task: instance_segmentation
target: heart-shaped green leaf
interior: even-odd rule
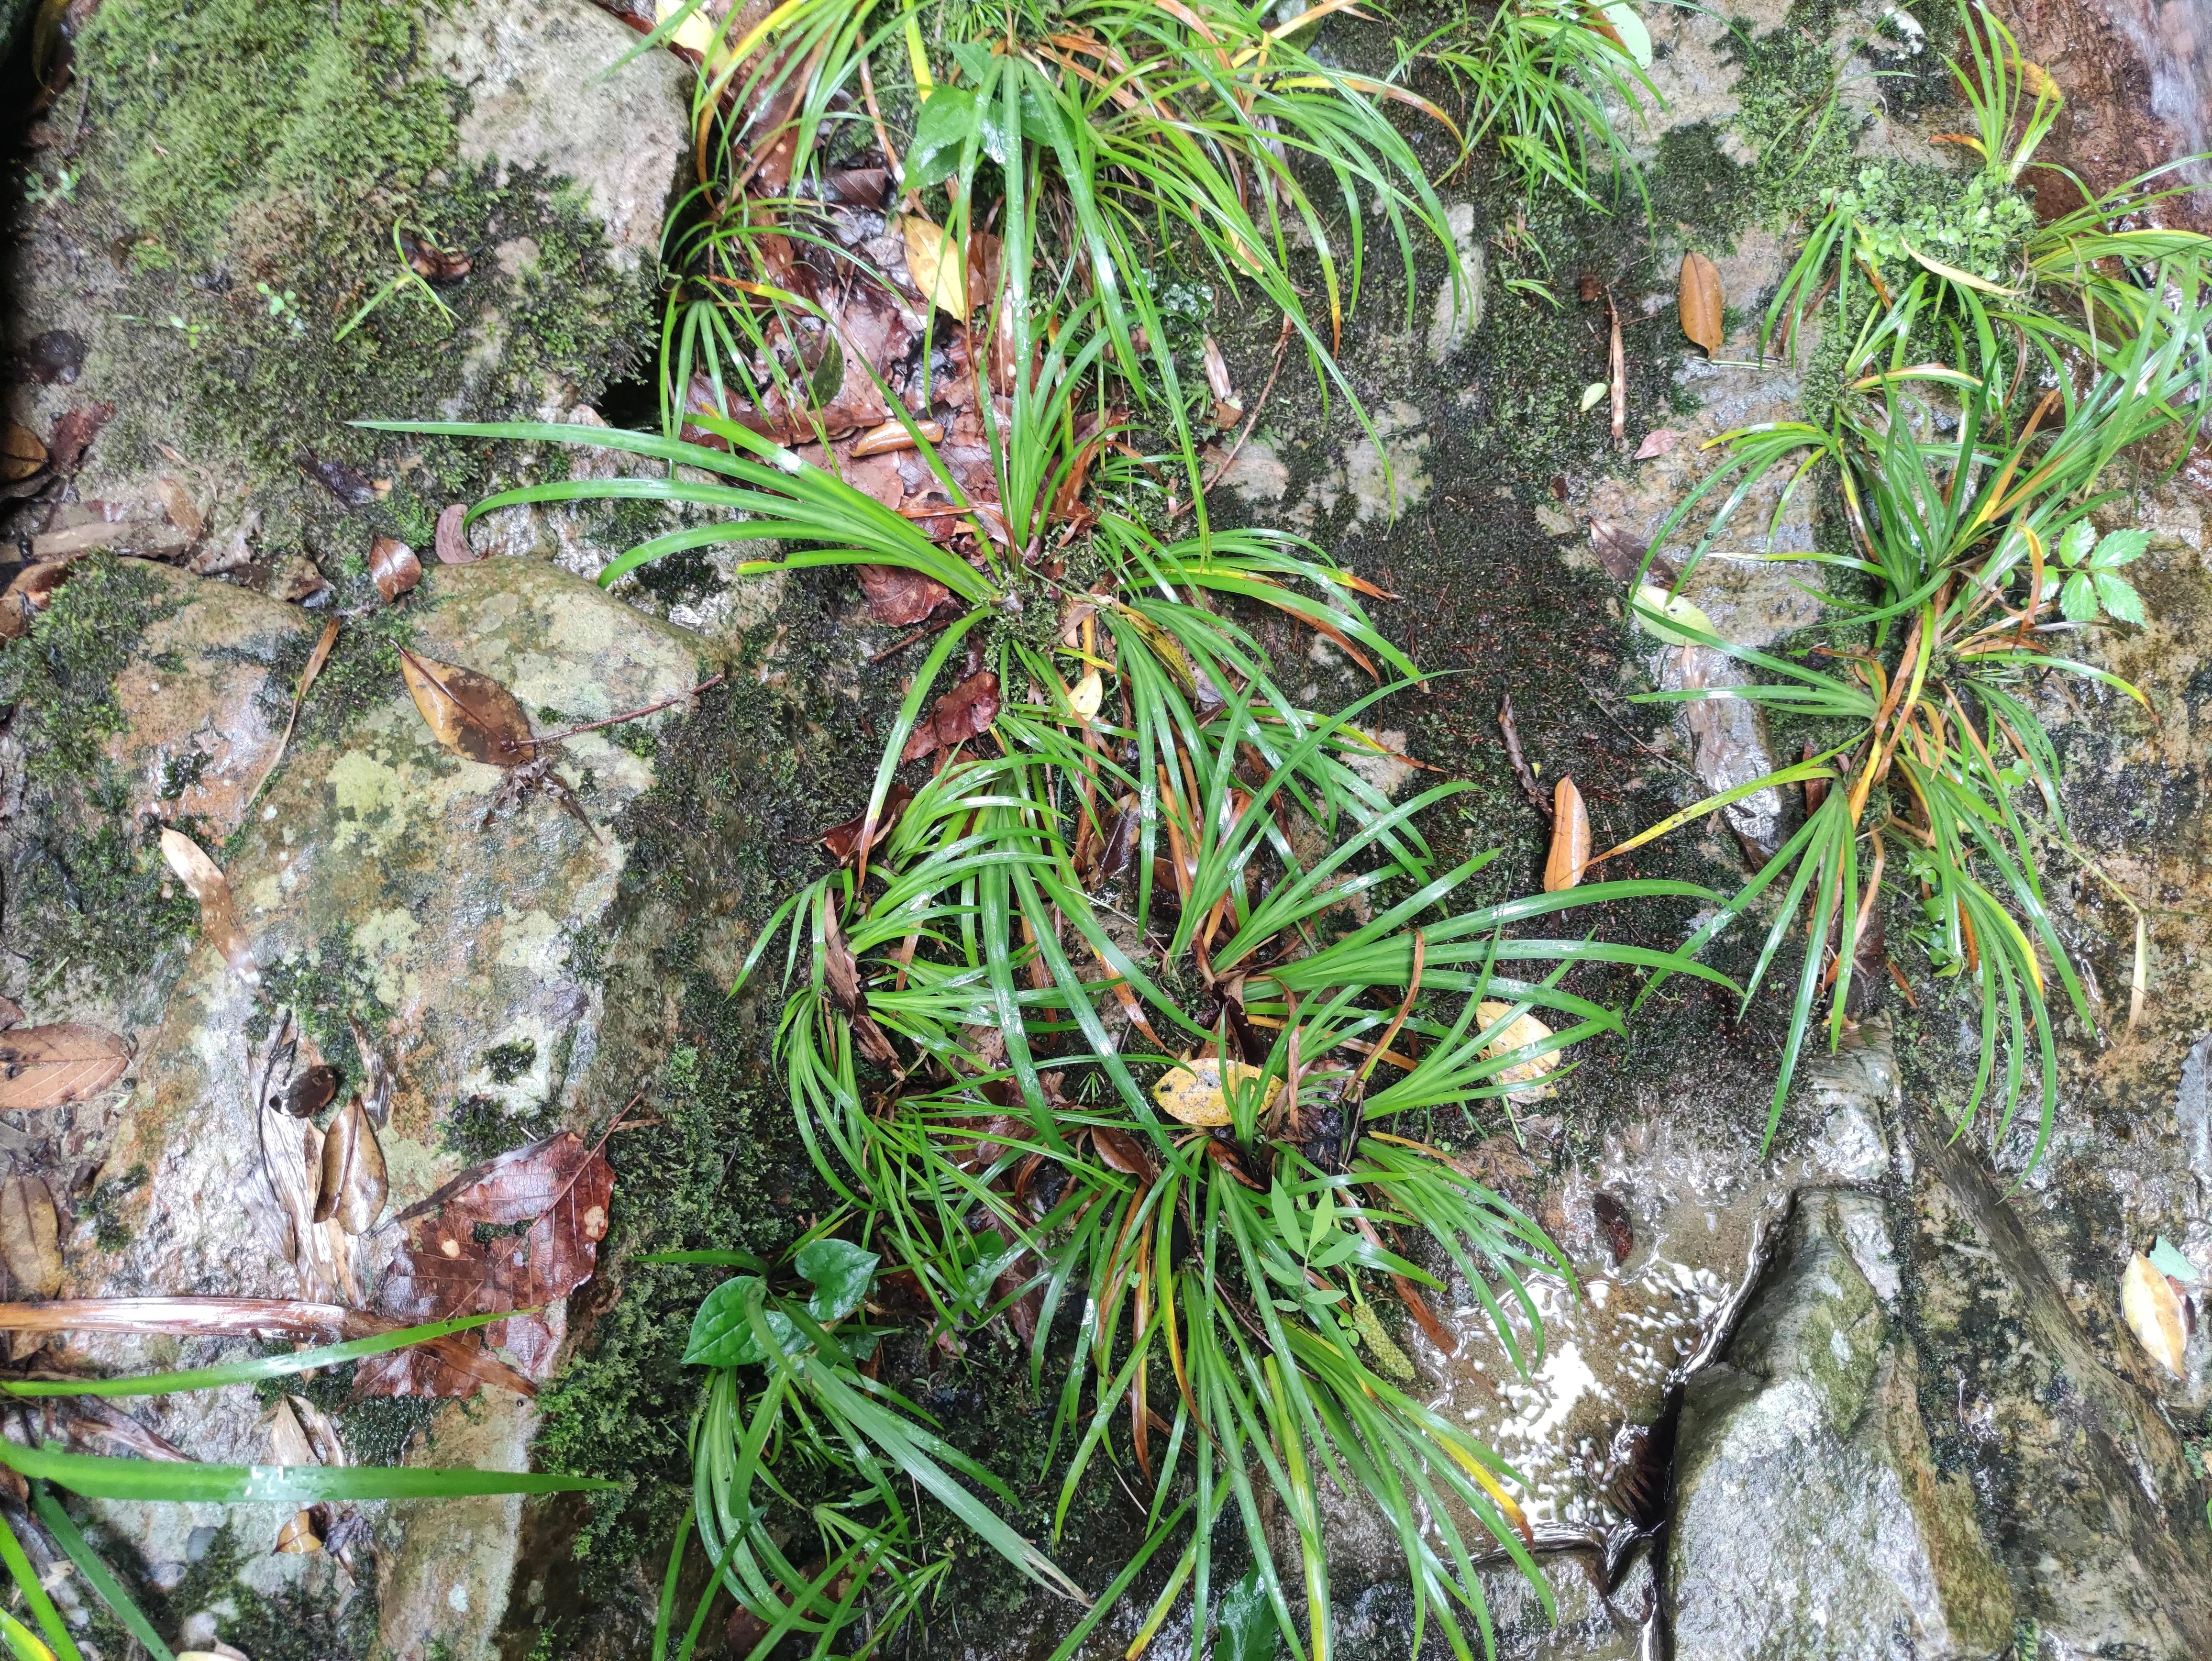
[[[694,1319],[683,1362],[686,1365],[736,1366],[757,1364],[764,1358],[752,1322],[750,1305],[753,1299],[765,1295],[759,1276],[740,1275],[723,1282],[703,1300]],[[766,1323],[787,1354],[801,1347],[803,1342],[789,1317],[773,1309],[766,1310]]]
[[[808,1304],[809,1312],[825,1325],[845,1317],[861,1305],[880,1261],[878,1256],[846,1240],[825,1238],[811,1242],[796,1254],[793,1266],[815,1288]]]

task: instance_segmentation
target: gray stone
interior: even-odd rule
[[[525,6],[474,5],[438,17],[426,43],[430,65],[470,95],[471,106],[459,127],[464,160],[538,167],[573,179],[605,222],[617,262],[633,269],[657,248],[672,189],[688,151],[690,71],[670,52],[647,52],[611,76],[602,74],[635,48],[639,37],[586,0],[546,0]],[[527,261],[524,251],[502,248],[497,257],[512,275]]]
[[[1939,1475],[1917,1405],[1918,1356],[1909,1337],[1894,1326],[1856,1258],[1870,1233],[1885,1237],[1877,1200],[1850,1191],[1813,1189],[1801,1196],[1785,1244],[1723,1361],[1698,1372],[1685,1390],[1668,1575],[1677,1653],[1720,1661],[1984,1658],[2004,1647],[2012,1635],[2012,1589],[1978,1533],[1972,1494],[1959,1480]]]

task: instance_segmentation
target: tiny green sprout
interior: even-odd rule
[[[2074,623],[2094,622],[2101,611],[2118,621],[2139,625],[2147,621],[2139,594],[2129,582],[2115,574],[2117,569],[2140,558],[2148,548],[2148,533],[2139,529],[2115,530],[2098,540],[2094,526],[2085,519],[2071,526],[2060,538],[2055,549],[2063,570],[2045,572],[2040,600],[2047,602],[2056,591],[2062,616]]]
[[[295,290],[288,289],[279,293],[264,281],[256,283],[256,289],[269,302],[268,314],[271,319],[283,318],[295,334],[303,334],[306,331],[306,322],[300,311]]]

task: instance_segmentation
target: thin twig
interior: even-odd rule
[[[1522,790],[1549,824],[1554,815],[1552,805],[1540,788],[1522,751],[1510,698],[1509,694],[1502,701],[1498,717],[1510,760]]]
[[[526,741],[534,745],[548,745],[580,734],[637,720],[694,697],[720,683],[726,676],[719,672],[686,691],[643,708],[597,721],[579,726],[555,733],[534,737]]]

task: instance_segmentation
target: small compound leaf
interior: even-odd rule
[[[64,1272],[59,1252],[57,1211],[45,1181],[38,1176],[15,1172],[0,1183],[0,1260],[19,1287],[40,1298],[52,1298],[61,1288]]]
[[[2147,552],[2149,533],[2139,528],[2126,528],[2108,532],[2095,546],[2088,563],[2094,569],[2108,569],[2133,562]]]
[[[2140,626],[2145,624],[2146,617],[2137,591],[2126,581],[2102,571],[2093,572],[2095,590],[2105,611],[2116,620]]]
[[[2096,617],[2099,609],[2095,588],[2090,575],[2087,572],[2077,571],[2065,581],[2060,593],[2060,610],[2068,621],[2080,623],[2091,621]]]
[[[124,1074],[131,1056],[125,1040],[97,1028],[73,1023],[15,1029],[0,1035],[0,1110],[36,1110],[64,1105],[86,1099],[113,1084]]]
[[[227,877],[198,844],[173,828],[166,828],[159,839],[166,861],[199,905],[203,933],[234,970],[250,984],[258,983],[259,975],[237,916]]]
[[[1717,355],[1723,346],[1724,336],[1723,288],[1717,269],[1709,257],[1692,251],[1683,257],[1678,286],[1678,308],[1681,329],[1687,338],[1707,351],[1709,356]]]
[[[922,216],[905,215],[900,219],[908,265],[915,291],[963,323],[970,313],[962,251],[953,246],[943,228]]]
[[[810,1313],[824,1326],[841,1319],[860,1307],[872,1281],[880,1257],[852,1243],[833,1238],[811,1241],[796,1254],[793,1265],[815,1288],[808,1305]]]
[[[1544,876],[1544,890],[1548,892],[1571,888],[1579,884],[1590,855],[1590,825],[1583,796],[1571,777],[1563,776],[1556,781],[1553,794],[1553,832]]]
[[[423,657],[403,648],[399,652],[404,678],[426,723],[441,745],[466,759],[508,769],[533,759],[536,750],[527,715],[507,688],[475,671]]]
[[[395,601],[416,586],[422,574],[419,560],[410,547],[388,536],[378,536],[373,541],[369,556],[369,570],[379,593],[388,604]]]
[[[2185,1323],[2181,1301],[2171,1281],[2141,1253],[2136,1253],[2123,1277],[2122,1311],[2130,1328],[2154,1360],[2176,1378],[2185,1377]]]

